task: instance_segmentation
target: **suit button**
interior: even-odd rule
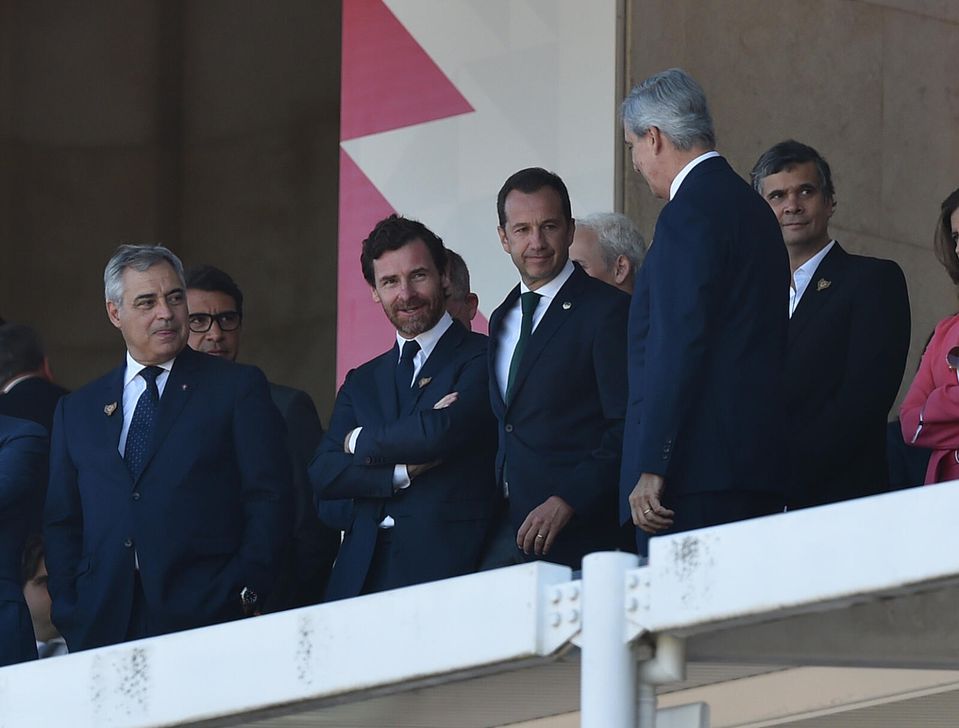
[[[511,433],[513,430],[513,425],[511,424],[506,424],[504,429],[507,433]]]
[[[131,539],[127,538],[124,542],[124,546],[127,548],[132,548],[133,544],[133,542]]]
[[[366,457],[364,460],[365,464],[369,465],[372,464],[372,457]]]
[[[133,492],[131,498],[135,501],[141,500],[140,499],[140,493],[135,491],[136,492]]]

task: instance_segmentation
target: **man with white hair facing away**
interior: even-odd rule
[[[634,222],[622,213],[607,212],[593,214],[577,219],[573,243],[569,251],[570,259],[579,264],[587,274],[622,290],[628,294],[632,294],[635,276],[646,254],[645,240]]]

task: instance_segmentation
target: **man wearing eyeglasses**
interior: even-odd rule
[[[323,429],[312,398],[304,391],[269,382],[270,396],[285,420],[287,432],[287,445],[293,469],[294,499],[293,541],[290,551],[283,560],[283,567],[264,610],[275,611],[318,603],[322,598],[340,543],[339,533],[320,522],[312,503],[312,492],[306,473],[306,468],[323,436]],[[188,343],[192,349],[235,362],[239,354],[243,315],[243,292],[229,274],[211,265],[197,265],[185,271],[187,293],[189,336]]]

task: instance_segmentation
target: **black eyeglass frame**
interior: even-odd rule
[[[225,311],[217,314],[201,313],[193,313],[188,315],[188,325],[191,332],[196,333],[205,333],[211,330],[214,320],[222,332],[231,332],[236,330],[242,325],[242,314],[237,311]],[[235,317],[235,325],[231,324],[223,325],[232,318]],[[205,320],[205,327],[200,324],[200,320]],[[198,325],[203,328],[197,328]]]

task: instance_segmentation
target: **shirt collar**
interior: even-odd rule
[[[0,391],[4,394],[8,393],[17,385],[23,381],[33,378],[40,378],[40,375],[35,373],[28,373],[16,377],[10,380]]]
[[[807,281],[811,279],[819,265],[836,243],[836,240],[831,240],[823,249],[803,264],[797,268],[793,275],[794,284],[798,290],[802,281]]]
[[[543,298],[550,300],[555,297],[574,271],[574,266],[571,260],[567,259],[566,263],[560,273],[547,283],[534,291]],[[525,293],[531,290],[525,283],[521,281],[520,286],[520,294]]]
[[[124,387],[130,383],[139,373],[143,369],[148,365],[141,364],[133,358],[129,351],[127,351],[126,358],[126,367],[124,379]],[[172,369],[175,357],[158,365],[162,369],[169,373]]]
[[[684,166],[676,176],[671,183],[669,199],[672,200],[679,190],[682,183],[695,166],[708,159],[713,157],[717,157],[721,156],[717,151],[711,150],[693,159]]]
[[[424,360],[428,357],[439,341],[453,323],[452,317],[447,311],[443,315],[436,325],[429,330],[413,338],[419,343]],[[401,355],[404,343],[411,340],[403,337],[397,332],[396,337]]]

